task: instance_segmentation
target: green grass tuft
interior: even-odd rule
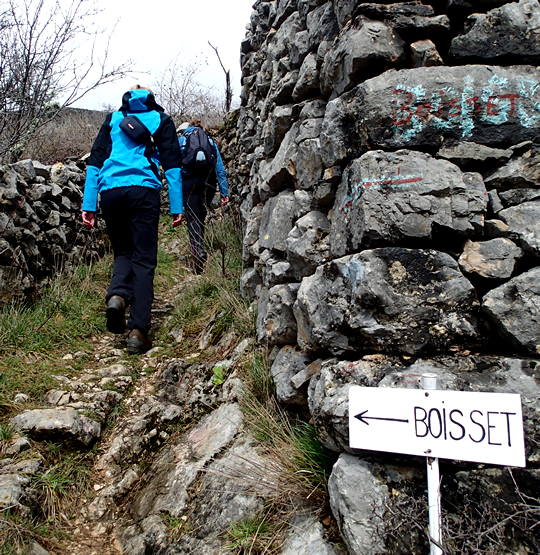
[[[275,391],[268,359],[262,352],[252,354],[251,362],[244,367],[243,374],[244,390],[241,402],[242,409],[246,416],[246,425],[264,453],[273,462],[268,480],[279,485],[275,489],[277,496],[276,502],[294,498],[309,498],[322,505],[326,502],[326,486],[336,455],[322,445],[314,427],[298,418],[293,416],[280,406],[275,397]],[[260,468],[261,473],[265,472],[265,468]]]
[[[250,307],[250,303],[241,298],[239,291],[240,278],[243,268],[241,242],[229,216],[213,221],[206,226],[205,245],[208,255],[208,260],[202,275],[196,276],[191,274],[175,301],[175,307],[170,320],[169,329],[183,329],[184,339],[181,348],[187,353],[197,349],[200,334],[212,320],[210,345],[216,345],[225,334],[232,332],[239,338],[255,335],[256,318]],[[188,234],[180,234],[179,240],[182,244],[177,248],[190,261]]]
[[[74,502],[86,488],[89,482],[90,473],[89,459],[92,453],[69,453],[62,456],[62,447],[54,444],[48,444],[49,454],[53,462],[44,473],[32,477],[32,486],[39,492],[41,510],[48,520],[55,521],[65,508],[74,507]]]
[[[58,385],[52,376],[65,372],[65,363],[61,360],[64,354],[87,350],[91,346],[90,337],[105,330],[104,309],[103,301],[110,271],[110,260],[107,259],[90,267],[78,267],[71,276],[62,276],[53,281],[47,291],[32,304],[13,303],[4,305],[0,310],[0,406],[8,407],[17,393],[27,393],[33,403],[39,402],[46,391]]]
[[[235,522],[227,532],[227,540],[226,549],[239,555],[244,554],[261,553],[263,548],[265,553],[272,553],[268,549],[276,538],[276,532],[273,523],[264,514],[252,517],[247,517],[239,521]]]

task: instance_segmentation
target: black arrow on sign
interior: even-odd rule
[[[381,420],[399,422],[407,423],[410,421],[407,419],[388,418],[380,417],[370,417],[364,416],[368,411],[369,410],[365,410],[365,411],[359,414],[354,416],[354,417],[362,422],[367,425],[370,423],[366,421],[370,419],[375,420]]]

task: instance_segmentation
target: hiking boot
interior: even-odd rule
[[[134,329],[130,331],[127,342],[127,349],[129,354],[142,354],[152,348],[152,342],[149,337],[147,333],[137,329]]]
[[[194,271],[196,275],[199,275],[203,273],[204,267],[206,262],[207,256],[205,251],[201,251],[195,255],[194,256],[193,260],[194,264]]]
[[[109,298],[106,306],[107,326],[106,324],[107,330],[115,334],[123,334],[126,329],[125,315],[126,305],[124,299],[118,295],[114,295]]]

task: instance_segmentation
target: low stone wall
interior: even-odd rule
[[[70,163],[47,166],[33,160],[26,160],[0,167],[0,302],[32,297],[41,291],[53,275],[63,272],[70,272],[75,265],[96,258],[104,252],[105,244],[99,232],[89,232],[83,228],[80,215],[85,174],[85,164]]]
[[[517,393],[522,394],[528,470],[521,473],[520,483],[535,497],[539,487],[540,343],[540,96],[539,45],[540,5],[536,0],[471,2],[463,0],[394,3],[324,0],[257,0],[242,50],[242,99],[237,136],[240,157],[235,170],[244,224],[244,259],[249,265],[242,278],[242,292],[258,306],[258,339],[275,350],[273,372],[281,401],[308,407],[325,445],[339,453],[348,452],[348,390],[352,383],[377,387],[418,387],[422,372],[436,372],[444,389]],[[373,486],[385,495],[360,493],[382,508],[390,491],[407,481],[405,468],[393,472],[373,454],[362,453],[362,460],[342,454],[331,484],[332,506],[350,553],[380,553],[380,524],[358,525],[368,512],[351,514],[351,505],[365,506],[348,485],[347,477],[372,475]],[[473,465],[450,469],[448,481],[463,486],[480,472],[491,484],[502,480],[504,469],[479,470]],[[488,487],[476,488],[476,503],[495,500]],[[388,553],[400,550],[387,540]],[[404,546],[407,553],[423,547]]]

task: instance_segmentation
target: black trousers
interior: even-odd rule
[[[113,294],[123,297],[127,305],[131,305],[130,314],[127,324],[128,328],[148,332],[151,326],[151,311],[153,299],[153,281],[157,260],[158,228],[160,209],[160,197],[158,191],[149,187],[131,186],[117,188],[105,191],[101,195],[101,207],[114,254],[114,263],[113,274],[106,297],[106,302]]]
[[[205,221],[207,213],[216,192],[216,185],[207,184],[202,181],[197,181],[193,180],[183,184],[183,190],[184,212],[187,219],[187,224],[192,253],[195,256],[201,256],[204,252],[204,243]]]

